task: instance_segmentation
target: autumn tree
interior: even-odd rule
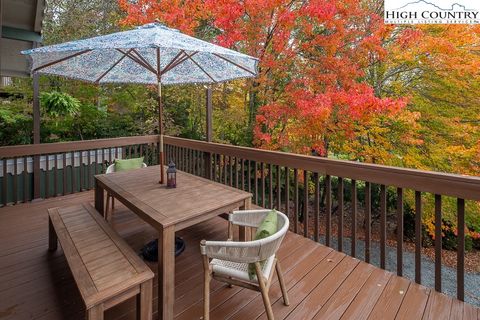
[[[247,84],[248,97],[247,101],[250,123],[253,127],[256,146],[306,153],[314,152],[325,156],[332,141],[349,141],[357,138],[355,125],[368,121],[372,125],[371,118],[377,115],[393,115],[401,111],[406,103],[402,100],[377,98],[369,85],[362,81],[369,54],[383,55],[379,34],[382,28],[379,17],[372,14],[356,0],[326,1],[273,0],[267,1],[242,1],[226,0],[221,2],[210,0],[173,1],[168,3],[148,0],[140,0],[133,4],[125,0],[120,0],[121,7],[128,13],[123,24],[140,24],[158,19],[185,32],[199,36],[209,34],[219,44],[260,58],[259,76]]]

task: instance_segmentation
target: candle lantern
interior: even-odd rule
[[[170,161],[167,171],[167,188],[176,188],[176,170],[175,163],[172,162],[174,161]]]

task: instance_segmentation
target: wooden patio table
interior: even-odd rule
[[[160,174],[158,165],[150,167],[129,171],[98,175],[95,176],[95,207],[103,216],[105,211],[104,202],[104,191],[107,191],[142,219],[156,229],[159,233],[158,258],[158,301],[159,319],[173,319],[173,314],[175,274],[175,232],[212,218],[223,213],[238,209],[250,209],[252,194],[213,181],[179,171],[177,171],[177,188],[170,189],[163,185],[159,184]],[[245,237],[245,230],[240,230],[240,237]],[[187,245],[200,245],[195,242]]]

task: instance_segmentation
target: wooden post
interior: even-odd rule
[[[33,76],[33,144],[40,144],[40,112],[39,89],[39,74],[34,73]],[[36,155],[33,159],[33,173],[34,177],[33,188],[33,199],[35,200],[41,198],[41,186],[40,177],[41,173],[40,166],[40,155]]]
[[[211,143],[213,134],[212,129],[212,115],[213,111],[212,98],[212,90],[210,87],[206,89],[206,141]]]
[[[208,142],[212,142],[212,115],[213,111],[212,98],[212,90],[210,87],[206,89],[206,141]],[[212,179],[212,172],[211,168],[212,154],[206,151],[204,160],[205,162],[204,169],[205,167],[205,177],[209,179]]]

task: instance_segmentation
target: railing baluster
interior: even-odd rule
[[[281,210],[281,172],[281,168],[278,164],[276,167],[277,177],[276,181],[277,191],[277,197],[276,208],[277,210]]]
[[[244,190],[245,190],[245,161],[242,157],[242,159],[240,159],[241,163],[241,187],[242,185],[241,189]]]
[[[229,170],[229,186],[233,186],[233,166],[234,158],[233,156],[229,156],[229,164],[228,162]]]
[[[29,197],[28,194],[29,189],[28,176],[28,157],[23,157],[23,180],[24,194],[23,196],[25,204],[27,202]]]
[[[352,222],[351,231],[351,255],[352,257],[356,257],[356,253],[357,223],[357,191],[356,180],[352,179],[351,182],[351,199],[352,211],[351,224]]]
[[[13,199],[12,199],[14,204],[17,204],[18,200],[18,166],[17,161],[18,161],[17,157],[14,157],[13,159],[14,163],[13,179]]]
[[[261,183],[262,201],[262,205],[260,205],[264,208],[266,208],[266,201],[265,196],[266,198],[265,185],[265,165],[262,161],[261,164]]]
[[[80,191],[83,191],[84,189],[84,179],[83,156],[83,151],[81,151],[79,152],[80,172]]]
[[[294,171],[294,232],[297,233],[298,233],[298,227],[299,205],[299,201],[298,178],[298,169],[295,168]]]
[[[46,159],[45,164],[46,162],[45,177],[45,198],[49,198],[50,194],[50,167],[49,154],[44,155]]]
[[[404,199],[403,194],[403,188],[397,188],[397,276],[403,276],[403,228],[404,222],[403,215],[404,207],[403,203]]]
[[[273,180],[272,169],[272,165],[270,164],[268,164],[268,169],[269,187],[269,195],[268,206],[271,210],[274,206],[273,205]]]
[[[75,163],[75,152],[72,151],[71,154],[71,193],[75,193],[76,191],[76,180]]]
[[[180,147],[179,154],[179,166],[180,170],[185,171],[184,160],[184,148],[182,147]]]
[[[251,160],[247,160],[247,189],[250,194],[252,192],[251,183]]]
[[[365,182],[365,262],[370,263],[371,240],[371,186],[370,182]]]
[[[62,195],[66,195],[67,191],[66,193],[67,178],[66,153],[62,153]]]
[[[325,177],[326,207],[326,245],[330,247],[331,245],[331,226],[332,206],[331,177],[332,176],[328,175]]]
[[[223,182],[226,186],[227,184],[228,177],[227,162],[227,157],[225,154],[223,157],[223,180],[224,178]]]
[[[58,154],[55,154],[54,157],[54,164],[55,162],[54,171],[54,197],[58,196]]]
[[[107,150],[103,149],[102,148],[101,157],[101,164],[102,170],[101,168],[101,173],[105,173],[106,169],[106,158],[105,151]],[[147,153],[148,151],[149,145],[148,147],[147,145]],[[148,165],[150,165],[150,162],[147,162]]]
[[[255,204],[258,205],[259,205],[258,196],[258,187],[257,170],[257,161],[254,161],[254,173],[253,171],[254,177],[254,192]]]
[[[3,169],[3,180],[2,199],[3,205],[6,206],[8,202],[7,197],[8,197],[8,193],[7,188],[8,190],[8,185],[7,176],[8,178],[7,171],[7,159],[5,158],[2,159]]]
[[[304,197],[303,204],[304,202],[303,210],[304,230],[304,237],[309,238],[309,209],[308,211],[309,205],[309,184],[308,186],[309,175],[307,170],[303,170],[304,188]]]
[[[95,156],[94,165],[94,174],[97,175],[98,173],[98,149],[95,149],[94,156]]]
[[[421,191],[415,191],[415,282],[421,285],[421,257],[422,251],[421,253],[422,247],[422,206]]]
[[[442,264],[442,256],[441,258],[442,250],[442,211],[441,213],[442,207],[442,200],[441,195],[435,194],[435,290],[441,293],[442,289],[442,274],[441,276],[442,268],[441,270]]]
[[[238,159],[239,161],[238,157],[235,157],[234,160],[235,166],[234,164],[235,170],[235,186],[238,190],[239,188],[239,180],[238,163]]]
[[[317,243],[319,240],[319,232],[320,228],[319,224],[320,204],[320,192],[319,175],[316,171],[314,174],[315,193],[314,202],[314,215],[315,213],[314,222],[314,239]]]
[[[218,181],[218,180],[217,171],[218,173],[217,166],[217,159],[218,155],[216,154],[212,154],[213,160],[213,167],[212,180],[214,181]]]
[[[343,234],[344,226],[343,228],[344,220],[344,182],[342,177],[338,177],[338,191],[337,189],[338,195],[338,228],[337,232],[338,242],[338,250],[339,252],[343,252]]]
[[[285,213],[289,218],[290,206],[290,193],[289,195],[290,189],[290,169],[289,167],[285,167]]]
[[[216,154],[215,157],[216,162],[215,160],[216,180],[214,181],[221,182],[221,174],[222,170],[221,161],[221,156],[220,154]]]
[[[193,167],[194,169],[194,161],[193,150],[191,149],[187,149],[188,151],[188,168],[187,170],[190,174],[194,174]]]
[[[465,199],[457,199],[457,237],[458,241],[457,248],[457,299],[463,301],[464,301],[464,272],[465,268],[464,264],[465,254]]]
[[[387,209],[386,198],[386,186],[381,184],[380,191],[380,246],[380,265],[382,269],[385,269],[386,265],[386,213]]]
[[[89,190],[92,188],[93,182],[92,183],[93,178],[92,169],[91,154],[91,150],[87,150],[87,155],[88,159],[87,162],[88,166],[88,170],[87,172],[88,176],[87,183],[88,183],[87,190]]]

